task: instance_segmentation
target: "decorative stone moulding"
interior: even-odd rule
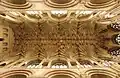
[[[10,76],[17,75],[23,75],[27,77],[31,76],[33,73],[31,71],[27,70],[21,70],[23,69],[19,70],[11,70],[0,74],[0,78],[9,78]]]
[[[113,0],[91,0],[88,2],[86,2],[85,6],[89,8],[97,9],[100,8],[104,8],[112,6],[115,6],[117,3],[117,1]]]
[[[86,74],[88,78],[93,78],[91,76],[96,74],[100,74],[103,75],[101,74],[109,76],[111,78],[118,77],[119,78],[116,72],[114,71],[109,70],[102,68],[103,69],[99,68],[96,68],[88,70],[84,73]]]
[[[78,21],[85,21],[90,20],[93,16],[93,11],[76,11],[75,15],[76,14],[75,18],[76,16],[77,20]]]
[[[88,15],[78,16],[76,16],[78,22],[79,21],[86,21],[92,19],[93,15],[92,14],[90,15],[89,13]]]
[[[53,70],[55,71],[51,71],[45,74],[44,77],[47,78],[54,78],[54,76],[61,75],[66,75],[70,77],[71,78],[79,78],[80,77],[81,78],[81,75],[80,75],[75,72],[67,70]]]
[[[78,4],[79,0],[44,0],[45,4],[52,7],[57,8],[67,8],[75,5]]]
[[[50,18],[55,21],[67,21],[69,18],[71,14],[72,13],[65,10],[61,11],[63,10],[54,10],[52,11],[47,13]]]
[[[25,0],[18,0],[20,1],[16,0],[1,0],[1,5],[2,5],[9,8],[18,9],[24,9],[28,8],[32,6],[32,4],[31,4]]]

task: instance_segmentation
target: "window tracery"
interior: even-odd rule
[[[116,40],[116,43],[120,45],[120,34],[118,34],[115,40]]]
[[[120,55],[120,47],[114,47],[109,50],[109,51],[112,56],[116,56]]]
[[[82,60],[78,59],[79,64],[80,62],[80,67],[85,68],[87,68],[92,67],[92,63],[90,61],[86,60]]]
[[[37,59],[38,60],[34,60],[27,63],[27,68],[38,68],[40,63],[41,63],[41,60]]]
[[[120,23],[116,22],[109,25],[109,27],[114,31],[120,31]]]
[[[120,34],[114,34],[116,35],[112,35],[114,36],[112,37],[113,43],[120,45]]]
[[[68,68],[68,65],[66,61],[62,60],[56,60],[58,61],[53,61],[51,68]]]

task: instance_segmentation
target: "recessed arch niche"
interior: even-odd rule
[[[86,74],[88,78],[117,78],[118,76],[117,72],[115,71],[108,70],[104,68],[105,69],[101,69],[97,68],[99,69],[91,69],[86,71],[85,74]]]
[[[55,71],[46,72],[48,73],[44,74],[44,77],[47,78],[82,78],[80,77],[82,76],[77,73],[72,71],[66,70],[53,70]]]
[[[120,34],[116,34],[112,36],[112,42],[115,44],[120,45]]]
[[[24,4],[28,1],[24,0],[4,0],[7,2],[15,4]]]
[[[117,4],[117,1],[113,0],[88,0],[90,1],[86,2],[85,6],[89,8],[98,9],[100,8],[113,7]]]
[[[64,4],[70,2],[72,0],[51,0],[52,2],[60,4]]]
[[[32,5],[32,4],[28,2],[30,1],[24,0],[1,0],[1,5],[2,5],[8,8],[17,9],[26,9],[31,7]]]
[[[73,78],[67,75],[56,75],[50,78]]]
[[[109,0],[90,0],[91,3],[96,4],[100,4],[105,3],[111,1]]]
[[[24,75],[20,74],[16,75],[12,75],[5,78],[28,78]]]
[[[81,0],[44,0],[45,4],[51,7],[58,8],[66,8],[77,5],[80,1]]]
[[[9,70],[11,71],[4,72],[0,74],[0,78],[26,78],[33,74],[31,71],[27,70]]]
[[[109,76],[108,75],[100,74],[99,74],[95,74],[91,75],[91,78],[113,78]]]

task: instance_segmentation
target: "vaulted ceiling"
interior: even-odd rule
[[[120,12],[118,11],[119,7],[119,0],[113,1],[115,0],[61,0],[28,0],[30,1],[22,0],[17,1],[15,0],[1,0],[0,5],[1,13],[0,11],[1,28],[3,35],[0,36],[2,42],[0,43],[2,47],[1,48],[1,56],[0,54],[1,61],[5,61],[6,60],[10,62],[18,59],[22,59],[26,60],[33,59],[37,58],[42,60],[45,59],[61,58],[68,59],[74,59],[78,61],[81,60],[94,60],[98,59],[105,60],[111,60],[116,61],[109,51],[111,51],[110,49],[114,47],[120,47],[120,45],[113,42],[113,35],[119,34],[119,31],[113,31],[110,27],[111,24],[115,22],[119,22],[119,14]],[[117,29],[120,28],[119,25]]]

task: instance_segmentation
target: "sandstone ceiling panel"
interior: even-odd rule
[[[85,22],[81,23],[78,23],[74,21],[74,24],[65,22],[64,23],[60,22],[56,23],[54,22],[50,24],[46,22],[39,24],[39,26],[38,27],[35,23],[34,26],[35,27],[31,29],[32,26],[31,25],[27,26],[27,24],[24,24],[21,29],[21,26],[17,26],[13,28],[14,35],[15,39],[13,40],[15,40],[13,52],[17,53],[21,53],[25,54],[24,57],[26,57],[26,54],[28,58],[32,57],[34,54],[34,57],[43,59],[49,57],[49,58],[56,57],[66,58],[72,57],[77,59],[78,58],[91,58],[91,56],[96,57],[97,55],[101,55],[101,56],[98,57],[106,57],[100,54],[102,53],[99,52],[104,50],[101,50],[104,49],[106,50],[106,54],[107,54],[107,50],[103,47],[107,47],[105,42],[107,41],[108,43],[108,40],[104,40],[107,38],[107,33],[101,32],[101,31],[105,30],[99,27],[96,29],[93,28],[96,26],[90,23],[89,24]],[[98,52],[98,54],[94,53],[97,52]],[[70,54],[73,53],[73,55]],[[100,49],[97,48],[102,48]],[[104,35],[102,34],[104,33]]]
[[[112,23],[119,13],[120,12],[116,13],[112,11],[108,11],[108,9],[104,11],[97,11],[96,9],[109,7],[117,5],[117,1],[109,0],[91,0],[87,2],[78,0],[41,0],[38,6],[37,0],[36,1],[18,0],[20,1],[14,0],[1,0],[1,4],[6,7],[16,9],[24,9],[28,8],[27,11],[24,10],[15,12],[13,11],[0,12],[0,19],[3,25],[3,35],[0,39],[1,39],[1,41],[0,45],[2,45],[0,55],[1,60],[6,62],[0,62],[1,66],[5,66],[10,67],[12,62],[14,66],[26,61],[27,60],[28,61],[32,59],[37,59],[43,61],[41,60],[47,59],[47,62],[54,59],[63,59],[67,61],[70,60],[75,60],[79,63],[84,65],[85,63],[88,64],[87,62],[95,58],[102,60],[110,60],[114,61],[114,57],[118,59],[117,61],[119,61],[118,55],[120,55],[120,48],[119,43],[120,45],[120,39],[119,30],[120,24],[118,23]],[[29,8],[32,5],[33,2],[34,6],[35,7],[39,8],[39,7],[43,6],[47,6],[46,7],[42,7],[43,9],[47,7],[49,10],[41,10],[41,9],[32,11],[34,8]],[[72,6],[77,6],[75,5],[80,6],[71,10],[67,10],[66,8],[67,8],[71,9]],[[117,35],[116,34],[118,35],[114,38],[113,39],[113,35]],[[64,10],[61,10],[61,8],[65,8]],[[83,7],[84,4],[87,7]],[[79,9],[80,7],[84,10]],[[89,10],[85,10],[87,9],[89,8]],[[46,65],[47,67],[47,64],[43,64]],[[118,7],[117,10],[119,9]]]
[[[119,24],[116,24],[114,28],[113,25],[115,24],[109,24],[111,25],[99,23],[98,16],[94,21],[93,18],[95,18],[97,13],[96,13],[92,11],[79,11],[73,12],[64,10],[62,11],[36,11],[31,11],[19,12],[15,13],[13,12],[12,11],[12,15],[17,18],[18,17],[20,18],[15,20],[18,20],[22,22],[16,22],[10,21],[11,19],[8,21],[4,21],[7,23],[1,23],[9,28],[8,30],[5,29],[4,31],[10,31],[8,36],[11,38],[8,43],[10,47],[8,47],[8,51],[4,51],[5,56],[3,57],[3,53],[1,56],[3,59],[7,59],[8,61],[8,57],[12,59],[14,56],[15,60],[12,61],[15,61],[16,59],[20,59],[24,58],[24,60],[29,59],[34,59],[36,58],[41,60],[46,59],[63,58],[67,60],[68,59],[74,59],[78,61],[80,61],[77,59],[84,60],[88,60],[94,58],[96,58],[104,60],[111,60],[113,55],[115,55],[113,50],[109,52],[109,49],[119,46],[118,44],[114,44],[111,39],[114,34],[120,32],[111,30],[111,28],[117,30],[115,29],[119,29]],[[11,12],[5,12],[6,15],[1,15],[5,17],[9,16],[14,19],[10,14],[11,14]],[[92,17],[90,19],[87,19],[88,17],[84,17],[88,15]],[[82,17],[86,18],[87,20],[80,20],[83,19]],[[6,47],[6,42],[3,42]],[[36,21],[32,21],[33,18]],[[8,64],[9,61],[5,63]],[[5,41],[6,40],[5,38],[7,37],[4,37]],[[6,50],[6,48],[2,49]],[[10,40],[14,39],[13,40],[13,41]]]

